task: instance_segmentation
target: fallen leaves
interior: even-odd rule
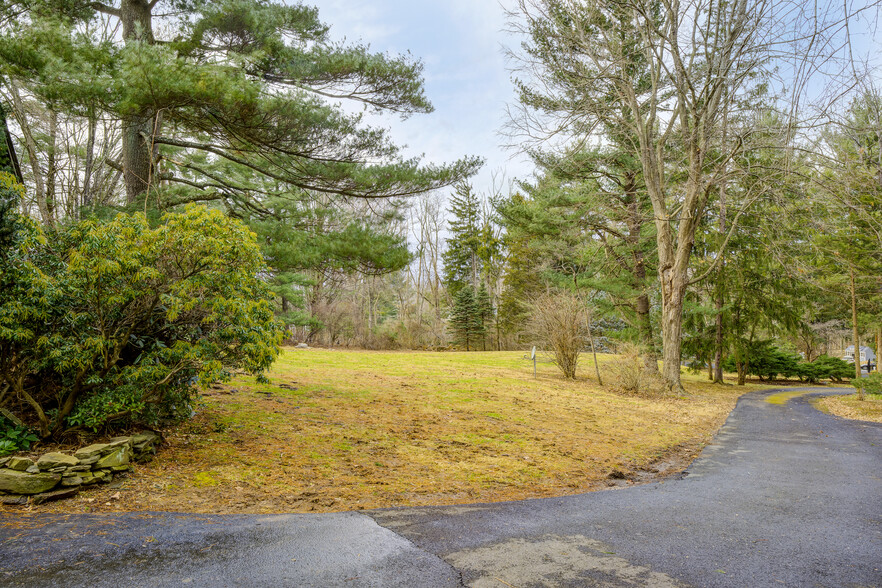
[[[866,395],[865,400],[861,401],[856,394],[847,396],[832,396],[819,399],[817,403],[821,409],[832,414],[846,418],[875,422],[882,422],[882,395]]]

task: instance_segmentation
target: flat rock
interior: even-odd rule
[[[6,496],[0,497],[0,504],[8,505],[13,506],[25,506],[28,504],[28,500],[27,496],[15,495]]]
[[[11,457],[5,466],[8,468],[17,471],[25,471],[29,468],[35,464],[31,459],[23,457]]]
[[[84,461],[93,458],[97,461],[97,460],[104,451],[110,448],[110,445],[105,443],[101,443],[99,444],[94,444],[81,448],[75,452],[75,457]]]
[[[61,482],[61,485],[67,487],[79,486],[83,484],[84,481],[82,477],[78,476],[73,476],[69,477],[64,477]]]
[[[137,450],[142,451],[149,446],[157,444],[161,441],[161,437],[157,433],[146,431],[132,436],[131,439],[132,446]]]
[[[39,504],[52,501],[69,498],[74,496],[79,492],[79,488],[73,487],[74,488],[69,488],[38,494],[32,497],[33,504]]]
[[[0,490],[14,494],[32,495],[41,493],[51,489],[56,486],[61,479],[61,476],[56,474],[42,473],[31,474],[14,470],[4,469],[0,471]]]
[[[79,458],[56,452],[52,452],[44,455],[39,458],[36,465],[38,466],[40,470],[48,470],[60,467],[67,467],[79,465]]]
[[[130,462],[130,447],[123,445],[118,447],[112,452],[98,460],[94,466],[95,469],[111,468],[115,466],[128,465]]]

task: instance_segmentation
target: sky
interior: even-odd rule
[[[396,117],[384,117],[378,124],[390,128],[393,141],[399,145],[406,145],[405,156],[425,155],[424,161],[435,163],[452,162],[466,155],[485,157],[485,166],[472,182],[477,191],[486,195],[496,190],[506,193],[512,179],[531,179],[534,168],[526,156],[501,147],[505,141],[500,135],[506,120],[506,105],[516,103],[508,62],[504,54],[504,47],[517,47],[519,39],[506,32],[505,6],[516,7],[516,0],[304,0],[305,4],[317,6],[321,20],[330,25],[332,39],[365,42],[375,51],[395,54],[410,53],[423,62],[426,93],[436,111],[427,115],[415,115],[403,123]],[[871,4],[871,0],[845,0],[851,12],[860,11],[860,17],[851,23],[855,57],[867,56],[878,68],[882,53],[882,41],[877,33],[879,10],[859,11]],[[823,76],[816,76],[809,85],[812,94],[837,93],[840,89]],[[823,3],[835,18],[842,7],[833,0]],[[820,68],[841,68],[841,62],[833,59]],[[781,2],[782,7],[798,8],[802,4],[797,0],[791,3]],[[788,76],[788,66],[783,65],[781,75]],[[840,45],[837,52],[841,58],[845,49]]]
[[[503,31],[506,22],[503,7],[495,0],[306,0],[306,4],[317,6],[321,20],[331,26],[331,39],[366,42],[374,52],[409,53],[423,62],[426,94],[435,108],[434,113],[414,115],[403,123],[396,117],[385,117],[378,123],[391,129],[391,137],[397,145],[406,145],[405,156],[425,155],[424,161],[434,163],[452,162],[466,155],[477,155],[487,160],[484,167],[471,182],[478,192],[489,194],[495,187],[507,192],[508,182],[515,178],[528,179],[534,169],[526,157],[500,147],[503,141],[498,134],[506,120],[505,105],[516,102],[502,47],[516,42]]]

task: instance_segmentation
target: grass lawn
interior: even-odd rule
[[[166,432],[166,442],[155,461],[141,466],[121,486],[84,491],[75,499],[33,507],[34,512],[78,512],[149,510],[213,513],[326,512],[394,506],[486,502],[570,494],[627,483],[622,477],[639,478],[654,470],[682,469],[722,424],[740,394],[761,386],[711,385],[704,376],[683,375],[689,397],[646,398],[623,395],[597,385],[590,355],[583,356],[577,382],[565,382],[553,364],[540,364],[537,379],[523,352],[387,352],[285,349],[270,375],[271,383],[263,386],[250,377],[238,377],[228,384],[206,391],[194,419]],[[616,356],[601,356],[601,374],[605,363],[615,361]]]
[[[820,409],[832,414],[851,419],[878,422],[882,423],[882,395],[878,394],[865,394],[865,400],[861,401],[856,394],[845,396],[835,396],[819,399],[817,405]]]

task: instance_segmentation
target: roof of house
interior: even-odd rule
[[[871,347],[865,346],[860,346],[860,352],[864,354],[865,359],[872,360],[876,358],[876,354],[874,352]],[[853,353],[854,347],[852,344],[845,349],[846,354]]]

